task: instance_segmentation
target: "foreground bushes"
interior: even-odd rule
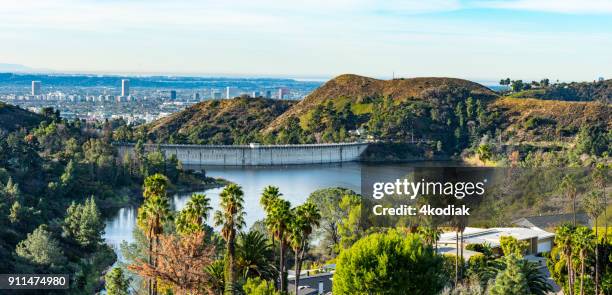
[[[447,280],[443,267],[443,260],[441,256],[436,255],[431,247],[424,244],[420,236],[416,234],[404,235],[395,231],[373,234],[361,239],[350,248],[341,252],[338,258],[337,268],[333,281],[333,294],[436,294],[441,290]]]

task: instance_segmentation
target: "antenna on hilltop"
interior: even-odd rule
[[[392,75],[392,80],[396,79],[395,78],[395,75],[393,70]]]

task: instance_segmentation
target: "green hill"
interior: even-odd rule
[[[300,118],[301,127],[305,128],[307,123],[317,106],[327,105],[331,101],[336,111],[341,111],[349,102],[353,112],[358,115],[370,114],[377,100],[384,98],[391,98],[395,104],[411,101],[429,101],[437,99],[445,99],[450,96],[459,99],[465,99],[469,97],[488,100],[497,96],[493,91],[479,84],[466,80],[451,78],[419,78],[382,80],[350,74],[345,74],[332,79],[316,90],[285,113],[272,122],[265,131],[267,133],[276,131],[292,117]]]
[[[260,130],[295,103],[294,101],[266,99],[262,98],[242,98],[205,101],[194,105],[182,111],[156,121],[143,127],[149,138],[156,142],[206,144],[245,144],[256,141]]]
[[[19,107],[0,102],[0,130],[3,130],[9,132],[22,128],[27,128],[36,126],[44,119],[41,115],[19,108]]]

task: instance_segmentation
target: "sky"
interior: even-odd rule
[[[68,72],[243,76],[327,78],[346,72],[381,78],[428,76],[457,77],[480,81],[496,81],[502,78],[533,80],[544,78],[565,81],[591,81],[601,77],[612,78],[612,0],[363,0],[176,0],[172,1],[152,0],[0,0],[0,63],[22,64],[32,68]]]

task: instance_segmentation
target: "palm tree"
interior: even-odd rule
[[[180,211],[175,221],[177,231],[181,234],[188,234],[204,230],[205,223],[209,216],[209,212],[213,209],[210,205],[210,199],[206,195],[194,193],[186,204],[184,208]]]
[[[251,230],[247,233],[240,233],[237,243],[236,249],[237,267],[245,280],[251,277],[258,277],[265,280],[272,280],[277,277],[277,270],[273,263],[271,262],[274,251],[267,239],[265,235],[260,232]]]
[[[279,191],[279,188],[274,186],[269,186],[265,187],[260,199],[260,203],[262,206],[265,212],[269,212],[271,208],[275,201],[279,199],[282,195]]]
[[[540,267],[538,263],[528,261],[524,259],[519,263],[522,272],[525,276],[531,294],[536,295],[544,295],[549,294],[554,291],[553,287],[549,283],[546,276],[540,271]]]
[[[568,199],[572,200],[573,221],[573,225],[576,226],[576,207],[577,187],[576,182],[573,176],[570,175],[566,175],[563,179],[560,185],[561,189],[563,189]]]
[[[286,293],[287,289],[286,279],[287,277],[286,262],[285,260],[289,227],[290,222],[293,218],[291,210],[291,205],[288,201],[278,198],[270,204],[269,210],[265,221],[267,229],[272,232],[273,237],[279,241],[280,245],[279,273],[280,277],[280,291]]]
[[[599,192],[593,191],[585,198],[585,202],[584,206],[586,211],[590,218],[594,220],[595,230],[595,294],[600,294],[598,293],[599,281],[599,246],[598,223],[598,218],[601,214],[605,208],[602,194]]]
[[[575,228],[569,225],[562,225],[557,229],[555,237],[555,243],[559,249],[562,257],[561,258],[565,259],[568,275],[568,294],[571,295],[573,294],[574,286],[574,279],[572,263],[572,251]]]
[[[591,229],[587,227],[580,227],[576,229],[574,236],[574,241],[575,249],[578,253],[581,265],[580,268],[580,295],[584,295],[584,281],[585,263],[586,255],[588,251],[592,250],[593,244],[595,238]]]
[[[146,199],[157,196],[158,197],[167,197],[166,192],[169,182],[168,178],[161,174],[157,173],[148,177],[144,180],[143,197]]]
[[[168,185],[168,179],[164,176],[160,174],[156,174],[146,178],[144,182],[144,190],[143,195],[145,200],[143,204],[138,210],[137,224],[144,233],[148,240],[148,263],[155,266],[157,260],[154,254],[159,243],[159,237],[163,232],[163,224],[172,220],[172,214],[170,210],[169,201],[166,194],[166,189]],[[148,284],[148,294],[157,294],[157,281],[149,279]]]
[[[295,290],[295,294],[298,294],[301,268],[303,259],[309,242],[309,238],[312,232],[314,227],[319,226],[319,224],[321,217],[320,211],[316,205],[310,202],[307,202],[302,205],[295,208],[294,211],[294,219],[291,223],[291,245],[295,255],[295,280],[294,284]]]
[[[274,186],[266,186],[260,198],[260,203],[266,214],[266,216],[270,214],[270,211],[273,206],[272,206],[283,194],[279,192],[279,188]],[[272,230],[268,228],[269,233],[272,237],[272,248],[276,248],[275,247],[274,239]],[[275,257],[272,258],[275,260]]]
[[[222,226],[221,230],[221,234],[226,243],[226,252],[224,272],[225,272],[225,294],[235,294],[234,286],[236,278],[235,261],[235,248],[236,232],[241,230],[246,225],[244,220],[245,214],[243,204],[243,192],[241,187],[235,184],[230,184],[224,188],[220,195],[221,200],[220,205],[221,210],[216,211],[214,216],[215,226]]]
[[[463,233],[466,227],[466,222],[465,218],[459,217],[454,219],[454,226],[456,234],[456,246],[455,269],[455,284],[458,284],[462,271],[464,261],[463,250]],[[460,258],[461,260],[461,268],[460,265]]]
[[[225,285],[224,274],[224,264],[225,264],[223,260],[215,260],[214,262],[206,267],[204,271],[211,277],[208,283],[208,286],[212,292],[216,295],[222,295],[224,290]]]
[[[599,163],[596,167],[593,173],[593,179],[594,183],[601,191],[603,195],[603,201],[604,213],[605,227],[604,238],[604,242],[607,242],[608,225],[607,210],[607,205],[608,207],[607,201],[606,188],[609,178],[609,166],[604,163]]]

